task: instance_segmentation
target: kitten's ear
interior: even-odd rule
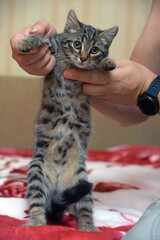
[[[80,23],[74,11],[75,10],[70,10],[67,17],[67,22],[65,27],[65,31],[72,33],[77,32],[79,29],[80,31],[81,26],[80,28]]]
[[[119,28],[116,26],[114,27],[113,27],[102,32],[100,34],[101,37],[104,38],[105,41],[106,39],[109,44],[109,47],[112,42],[114,38],[117,34]]]

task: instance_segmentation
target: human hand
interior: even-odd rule
[[[83,82],[83,90],[85,94],[111,102],[117,104],[133,106],[137,106],[137,99],[139,95],[146,91],[152,81],[156,76],[156,75],[147,68],[137,63],[130,60],[125,59],[115,60],[116,65],[116,69],[109,71],[105,71],[102,75],[95,71],[94,73],[89,71],[80,70],[72,69],[67,70],[64,72],[64,76],[72,80],[77,80]]]
[[[55,65],[56,61],[54,56],[52,54],[51,56],[51,52],[49,49],[48,45],[45,45],[39,48],[31,50],[31,51],[25,53],[18,50],[17,44],[21,39],[30,34],[37,33],[41,34],[45,34],[46,36],[51,37],[55,35],[56,31],[53,26],[52,26],[45,20],[39,20],[33,25],[26,28],[20,32],[16,34],[11,38],[10,42],[12,50],[12,56],[14,60],[16,60],[20,67],[25,71],[30,74],[39,76],[43,76],[47,74],[52,70]]]

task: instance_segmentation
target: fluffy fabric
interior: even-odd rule
[[[95,203],[94,215],[96,226],[102,231],[85,233],[76,229],[76,223],[74,217],[67,212],[63,218],[61,224],[57,225],[53,225],[49,222],[47,226],[39,227],[21,227],[26,221],[29,214],[27,204],[25,198],[25,194],[27,187],[26,173],[28,164],[33,153],[32,150],[20,150],[9,148],[0,148],[0,240],[26,240],[30,239],[39,240],[46,238],[48,240],[52,239],[63,240],[79,240],[92,240],[96,239],[103,240],[120,240],[125,233],[136,223],[149,204],[159,198],[160,194],[160,148],[147,146],[121,146],[101,151],[88,151],[87,165],[89,181],[93,183],[93,195]]]

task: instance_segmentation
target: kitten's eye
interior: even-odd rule
[[[98,53],[99,49],[98,47],[92,47],[90,51],[93,55],[94,54]]]
[[[75,41],[73,44],[73,46],[77,49],[79,49],[81,47],[81,43],[79,41]]]

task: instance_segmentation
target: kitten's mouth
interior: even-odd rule
[[[84,69],[88,68],[88,64],[85,60],[85,62],[83,62],[79,59],[77,59],[74,61],[74,65],[79,68]]]
[[[69,63],[76,67],[82,69],[88,69],[89,67],[89,62],[87,61],[81,61],[81,59],[80,58],[76,58],[72,56],[70,56],[71,62]]]

